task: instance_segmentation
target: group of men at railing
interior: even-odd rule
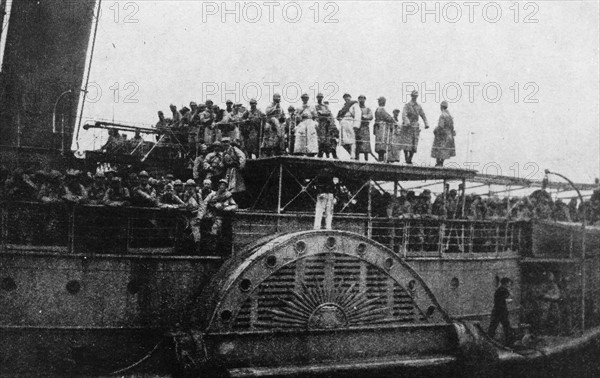
[[[127,205],[148,207],[163,206],[196,207],[195,203],[205,199],[219,187],[224,185],[224,191],[236,202],[240,202],[241,194],[246,190],[239,170],[245,166],[245,155],[226,138],[224,142],[205,156],[201,156],[195,161],[194,178],[184,182],[169,174],[163,177],[152,177],[146,172],[124,174],[110,169],[103,173],[87,174],[71,169],[64,174],[57,171],[25,171],[19,168],[11,171],[4,167],[0,167],[0,200],[53,202],[61,201],[96,204],[112,206]],[[588,224],[600,221],[600,190],[596,190],[590,199],[581,204],[574,198],[567,203],[560,199],[553,200],[546,190],[538,190],[525,197],[503,197],[466,194],[461,184],[456,190],[446,185],[445,190],[434,198],[430,190],[425,189],[418,195],[415,191],[401,189],[398,196],[394,197],[391,193],[384,193],[374,198],[373,215],[392,218],[434,217],[445,219],[459,219],[488,220],[509,218],[514,220],[547,219],[569,222],[580,222],[585,208]],[[346,203],[353,194],[341,183],[336,183],[342,190],[336,189],[336,197],[344,196],[342,203]],[[358,201],[363,197],[357,196]]]
[[[432,202],[432,194],[427,188],[418,195],[413,191],[401,190],[398,197],[387,194],[388,200],[385,214],[390,218],[401,218],[430,217],[446,219],[494,220],[503,219],[522,220],[541,219],[568,222],[581,222],[583,212],[586,211],[588,223],[594,223],[600,221],[600,190],[595,191],[591,199],[582,204],[573,197],[568,204],[559,198],[554,200],[546,190],[536,190],[531,195],[522,197],[502,198],[495,196],[484,196],[472,194],[465,195],[461,184],[457,190],[446,187],[444,192],[439,195]]]
[[[189,228],[198,252],[214,252],[222,246],[222,239],[230,236],[230,215],[236,211],[238,206],[231,192],[227,190],[228,181],[220,177],[205,178],[200,186],[191,178],[184,183],[170,174],[160,179],[153,178],[145,171],[123,175],[111,170],[93,175],[70,169],[64,175],[55,170],[49,171],[40,170],[30,174],[18,168],[11,175],[3,169],[3,177],[4,184],[0,193],[0,200],[12,202],[19,201],[28,202],[37,201],[48,204],[65,203],[77,205],[97,205],[109,207],[121,207],[126,206],[150,208],[185,209],[189,217]]]
[[[287,154],[338,158],[336,150],[339,145],[350,154],[350,158],[359,160],[361,153],[366,161],[373,153],[371,143],[371,132],[375,138],[376,160],[388,162],[400,162],[400,152],[404,150],[405,162],[410,165],[417,150],[420,131],[419,118],[423,119],[426,130],[429,125],[423,109],[417,102],[418,92],[411,92],[411,101],[404,105],[402,113],[397,108],[391,116],[385,109],[386,100],[383,96],[378,99],[378,106],[374,113],[365,103],[365,95],[358,96],[358,101],[353,101],[350,94],[343,94],[344,105],[335,116],[321,92],[317,96],[317,104],[309,104],[309,94],[301,95],[302,103],[298,108],[289,105],[287,116],[281,104],[281,97],[278,93],[273,96],[273,101],[264,112],[257,108],[257,101],[251,98],[248,110],[240,103],[235,104],[229,100],[223,110],[209,99],[203,104],[193,102],[179,109],[174,105],[170,105],[171,117],[167,118],[163,112],[159,110],[156,128],[164,134],[159,141],[184,143],[194,156],[226,137],[249,158]],[[436,160],[436,166],[443,166],[443,161],[455,155],[453,118],[448,111],[448,103],[444,101],[440,104],[441,112],[438,124],[434,131],[435,138],[431,154]],[[370,124],[374,120],[372,131]]]

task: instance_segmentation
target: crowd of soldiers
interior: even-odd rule
[[[26,202],[37,201],[44,203],[62,203],[96,205],[112,207],[122,207],[126,206],[171,209],[186,209],[191,216],[189,228],[198,251],[218,248],[224,233],[230,232],[230,217],[238,208],[233,194],[227,190],[228,181],[222,178],[205,178],[199,185],[192,178],[184,182],[169,174],[160,178],[151,177],[146,171],[121,175],[110,169],[103,173],[85,174],[77,170],[70,169],[64,175],[55,170],[47,171],[25,172],[21,169],[17,169],[11,173],[4,168],[1,175],[4,182],[0,192],[0,199],[8,201],[22,201]]]
[[[196,157],[213,144],[221,142],[225,138],[244,153],[248,159],[286,154],[338,158],[336,148],[341,145],[349,154],[351,159],[358,159],[362,154],[367,161],[370,155],[383,162],[400,162],[400,151],[404,152],[406,164],[411,164],[418,145],[420,130],[419,117],[423,120],[426,129],[430,127],[423,109],[417,102],[418,92],[414,90],[411,94],[411,101],[404,105],[402,113],[397,108],[391,116],[385,108],[386,100],[383,96],[378,99],[378,106],[374,113],[365,103],[366,98],[363,94],[354,102],[350,94],[343,94],[344,104],[335,116],[321,92],[316,96],[317,103],[310,105],[308,93],[301,96],[302,104],[298,107],[289,106],[286,114],[281,104],[281,96],[274,93],[272,103],[263,111],[259,110],[255,98],[249,101],[250,108],[246,109],[241,103],[235,104],[229,100],[223,110],[210,99],[203,104],[193,102],[179,109],[174,105],[170,105],[171,117],[167,118],[163,112],[159,111],[156,127],[162,134],[160,142],[173,142],[172,138],[185,145]],[[455,155],[453,118],[448,111],[448,103],[444,101],[440,104],[441,112],[438,124],[434,131],[435,137],[431,155],[436,161],[436,166],[442,166],[445,160]],[[371,129],[370,125],[373,120],[372,133],[375,139],[374,149],[377,156],[373,154],[371,143]]]
[[[236,210],[240,192],[230,191],[227,170],[236,171],[235,166],[215,171],[206,161],[221,153],[222,148],[208,154],[203,164],[198,163],[196,172],[203,176],[183,181],[170,174],[160,177],[152,177],[145,171],[137,173],[121,174],[109,169],[102,173],[85,173],[72,169],[63,174],[55,170],[47,171],[26,171],[19,168],[11,171],[0,166],[0,201],[39,201],[44,203],[65,202],[84,204],[114,206],[127,206],[198,209],[202,207],[201,213],[222,207],[228,210]],[[457,219],[488,220],[509,218],[518,220],[545,219],[568,222],[580,222],[585,208],[588,225],[600,222],[600,190],[595,190],[591,197],[582,204],[575,197],[566,202],[558,197],[555,201],[547,191],[540,189],[528,196],[507,198],[463,193],[464,189],[460,184],[458,189],[445,188],[443,192],[435,196],[426,188],[418,194],[414,191],[401,189],[396,197],[389,193],[383,193],[374,206],[375,215],[393,218],[399,217],[404,218],[433,216],[444,219]],[[344,185],[334,179],[335,195],[339,203],[346,203],[352,195]],[[234,177],[238,174],[228,174]]]
[[[536,190],[531,195],[522,197],[502,198],[495,196],[484,196],[472,194],[464,195],[462,185],[457,189],[450,189],[446,187],[444,192],[436,196],[434,201],[430,191],[426,188],[418,195],[413,191],[401,190],[398,198],[388,194],[385,209],[381,209],[379,215],[391,218],[427,218],[452,219],[487,220],[500,220],[504,219],[521,220],[542,219],[563,222],[581,222],[585,210],[588,224],[594,224],[600,222],[600,190],[596,190],[590,199],[581,204],[576,198],[571,198],[568,203],[559,198],[553,200],[550,194],[544,190]]]

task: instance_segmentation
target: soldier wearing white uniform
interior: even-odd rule
[[[344,94],[345,106],[338,112],[338,116],[337,118],[340,123],[340,137],[342,146],[350,153],[351,158],[355,157],[355,135],[354,128],[360,128],[361,124],[361,119],[362,113],[357,101],[352,101],[350,94]]]

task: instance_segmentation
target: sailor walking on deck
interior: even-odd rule
[[[454,138],[456,134],[454,128],[453,119],[447,109],[449,104],[445,101],[440,104],[441,114],[438,122],[438,126],[434,129],[434,140],[431,153],[431,157],[436,159],[436,167],[443,167],[443,161],[456,155]]]
[[[502,324],[503,329],[505,336],[505,341],[507,345],[511,345],[513,340],[512,328],[509,319],[509,313],[507,303],[512,301],[510,289],[512,285],[512,280],[507,277],[503,277],[500,282],[501,284],[495,292],[494,297],[494,303],[488,332],[488,336],[493,339],[495,336],[496,330],[499,324]]]
[[[400,149],[404,150],[406,164],[412,164],[412,159],[417,150],[420,132],[419,123],[419,116],[423,119],[426,129],[430,128],[425,114],[421,106],[417,103],[418,91],[414,90],[411,94],[411,101],[405,104],[402,114],[403,125],[401,129],[399,142],[400,146]]]

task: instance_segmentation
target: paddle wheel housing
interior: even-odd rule
[[[427,364],[426,360],[453,361],[460,348],[460,327],[453,324],[420,276],[396,254],[377,242],[350,232],[321,230],[300,232],[265,238],[246,248],[244,252],[224,265],[204,291],[196,313],[204,358],[220,360],[232,373],[248,372],[251,368],[252,374],[295,373],[319,370],[337,370],[350,364]]]

